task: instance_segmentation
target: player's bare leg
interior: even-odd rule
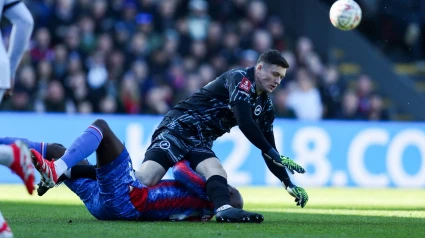
[[[79,162],[74,166],[66,172],[62,176],[58,178],[58,184],[70,178],[87,178],[96,179],[96,172],[93,165],[91,165],[87,160],[83,160]],[[47,160],[56,160],[64,155],[66,148],[62,144],[54,143],[48,143],[47,147],[45,152]],[[41,179],[38,185],[37,190],[37,194],[42,197],[51,187],[46,186],[44,181],[45,180]]]
[[[61,158],[55,161],[49,161],[45,159],[35,150],[31,150],[33,155],[34,163],[37,169],[44,179],[48,187],[53,187],[57,182],[59,177],[67,171],[67,170],[86,158],[91,154],[96,151],[97,157],[97,166],[101,167],[110,163],[121,154],[125,146],[119,140],[109,127],[109,125],[103,119],[98,119],[91,125],[74,141]]]
[[[54,143],[48,143],[46,147],[44,154],[45,154],[45,158],[50,161],[55,160],[63,156],[66,150],[66,149],[62,144]],[[47,186],[45,181],[43,177],[42,177],[37,187],[37,193],[39,196],[43,196],[50,188],[51,187]],[[58,183],[62,180],[60,177]]]
[[[36,150],[44,157],[49,159],[47,160],[50,160],[54,158],[60,158],[64,153],[66,149],[63,145],[54,143],[50,143],[38,142],[32,141],[26,138],[12,137],[0,137],[0,145],[6,145],[8,146],[13,145],[16,141],[20,141],[28,147]],[[42,178],[38,184],[37,191],[40,196],[44,194],[50,187],[45,186],[44,183],[44,179]]]
[[[263,215],[256,213],[248,212],[238,208],[232,207],[230,201],[230,193],[228,188],[227,179],[227,175],[224,169],[218,159],[214,157],[205,160],[199,163],[196,167],[196,172],[200,174],[206,178],[206,186],[207,194],[210,199],[213,203],[216,211],[216,220],[219,222],[244,222],[261,223],[264,219]]]
[[[89,128],[97,128],[91,132],[100,132],[101,136],[100,142],[96,148],[97,162],[97,167],[101,167],[110,163],[116,158],[120,155],[124,148],[123,144],[116,136],[110,128],[106,121],[99,119],[92,124]],[[62,172],[67,176],[62,176],[62,180],[67,178],[84,177],[96,179],[96,172],[91,164],[90,166],[85,166],[67,167],[69,168],[66,172]],[[48,144],[46,155],[51,159],[56,160],[59,158],[63,157],[66,151],[66,148],[60,144]],[[37,190],[39,196],[44,195],[51,187],[45,182],[41,181]],[[88,149],[86,152],[88,154],[82,159],[81,155],[78,159],[77,165],[90,165],[85,159],[90,154]],[[71,147],[78,147],[78,142],[77,145],[71,145]],[[94,142],[95,146],[97,144]]]
[[[32,141],[26,138],[8,137],[0,137],[0,145],[11,145],[18,140],[23,142],[31,148],[36,150],[40,154],[42,158],[45,158],[50,161],[54,161],[62,157],[66,153],[66,148],[62,144],[56,143],[50,143],[38,142]],[[58,179],[57,184],[61,183],[68,178],[80,178],[80,177],[96,179],[96,172],[93,166],[86,160],[83,160],[77,163],[77,165],[86,165],[84,166],[75,166],[68,170],[61,176]],[[43,196],[51,187],[47,185],[46,180],[42,177],[37,187],[37,192],[39,196]]]
[[[123,144],[117,137],[113,132],[107,123],[107,122],[101,119],[97,119],[93,124],[100,129],[103,135],[103,138],[100,143],[96,150],[97,160],[97,167],[99,168],[110,163],[114,160],[120,155],[124,148]]]
[[[138,180],[143,184],[147,186],[152,186],[157,184],[163,177],[166,173],[166,171],[163,166],[155,161],[151,160],[145,160],[142,164],[139,170],[135,172],[135,175]]]
[[[190,166],[190,162],[186,160],[183,160],[176,163],[172,168],[173,175],[174,179],[182,184],[190,191],[200,197],[207,199],[208,197],[206,193],[206,181],[204,177],[194,171]],[[230,205],[233,207],[243,209],[243,200],[242,196],[238,190],[234,187],[228,184],[228,188],[230,196]]]

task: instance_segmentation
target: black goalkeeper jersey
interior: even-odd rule
[[[224,73],[192,95],[185,100],[179,103],[167,113],[164,120],[160,125],[158,130],[166,128],[178,135],[184,136],[189,134],[204,142],[212,142],[238,124],[232,110],[232,106],[238,103],[244,102],[249,103],[253,119],[258,125],[262,132],[269,132],[273,130],[274,112],[273,104],[268,93],[263,93],[257,96],[254,75],[254,67],[233,69]]]

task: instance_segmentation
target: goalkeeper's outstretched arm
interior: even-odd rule
[[[266,156],[263,152],[262,155],[269,169],[285,186],[286,187],[287,187],[293,184],[292,183],[288,174],[285,168],[285,167],[280,166],[275,163],[268,158]],[[269,143],[273,146],[273,148],[277,151],[275,143],[274,135],[273,131],[269,131],[271,132],[263,132],[264,136]]]
[[[263,155],[274,163],[278,166],[285,167],[292,173],[295,171],[299,173],[304,173],[305,171],[303,168],[285,156],[281,156],[273,146],[268,142],[263,133],[257,124],[252,117],[251,106],[246,102],[240,102],[233,105],[232,107],[235,118],[239,127],[242,132],[250,142],[262,151]]]
[[[257,124],[252,117],[251,106],[246,102],[240,102],[233,105],[232,107],[235,118],[240,129],[245,136],[251,143],[262,151],[262,153],[267,155],[273,160],[277,163],[281,163],[279,154],[275,148],[270,144],[264,136],[261,130]]]

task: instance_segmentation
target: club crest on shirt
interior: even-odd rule
[[[169,149],[170,147],[170,143],[167,141],[161,141],[160,144],[160,148],[163,149]]]
[[[249,91],[251,87],[251,82],[247,79],[249,78],[244,77],[241,82],[239,86],[239,88],[247,92],[249,92]]]
[[[257,105],[254,110],[254,115],[258,116],[261,112],[262,111],[262,107],[259,105]]]

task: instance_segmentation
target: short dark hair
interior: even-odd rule
[[[262,62],[264,63],[281,66],[281,67],[285,68],[289,68],[289,65],[285,58],[284,58],[278,50],[270,49],[268,50],[267,50],[261,54],[257,62],[257,64]]]

